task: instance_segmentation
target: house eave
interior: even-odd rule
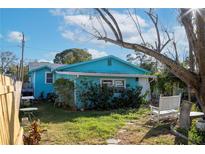
[[[78,72],[62,71],[56,71],[57,74],[71,75],[84,76],[100,76],[107,77],[105,76],[114,77],[134,77],[149,78],[158,78],[155,76],[151,75],[135,74],[122,74],[106,73],[94,73],[82,72]]]

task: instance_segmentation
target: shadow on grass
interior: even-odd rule
[[[108,116],[114,113],[122,115],[125,115],[131,112],[131,110],[122,109],[106,111],[86,111],[80,112],[82,111],[77,111],[75,112],[60,108],[58,108],[54,107],[52,103],[45,102],[39,104],[35,106],[38,107],[38,112],[36,116],[36,119],[40,119],[40,121],[47,123],[59,123],[68,121],[72,122],[76,120],[75,119],[79,118],[84,117],[96,118],[104,116]],[[136,109],[132,111],[135,112],[138,110]]]
[[[162,135],[167,135],[171,134],[170,127],[170,123],[163,123],[157,124],[153,122],[149,121],[148,120],[145,124],[145,126],[147,126],[151,127],[150,129],[144,136],[141,140],[140,142],[143,142],[144,139],[148,139],[154,137],[156,137]]]

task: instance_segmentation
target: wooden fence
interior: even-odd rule
[[[6,76],[0,75],[0,144],[14,145],[15,144],[23,144],[23,129],[20,125],[19,118],[19,114],[20,98],[21,92],[22,82],[18,81],[14,83],[14,81],[10,78]]]

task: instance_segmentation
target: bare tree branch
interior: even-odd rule
[[[165,32],[167,36],[168,40],[163,44],[162,45],[161,38],[158,25],[158,15],[153,13],[153,11],[152,11],[153,9],[150,9],[149,12],[144,11],[146,12],[146,13],[149,17],[154,25],[156,31],[157,37],[157,43],[155,43],[156,47],[156,50],[159,52],[161,52],[167,45],[171,40],[171,39],[168,32],[165,30]]]
[[[107,24],[110,28],[114,34],[117,40],[121,40],[120,39],[117,32],[110,21],[109,21],[101,11],[100,9],[96,8],[95,10],[99,13],[102,18]]]
[[[158,42],[157,40],[157,46],[156,50],[159,52],[161,52],[160,48],[161,50],[161,39],[158,26],[158,15],[154,15],[154,12],[153,14],[152,9],[150,9],[149,12],[144,11],[146,12],[146,13],[149,17],[154,25],[156,31],[157,37]]]
[[[177,63],[179,63],[179,59],[178,52],[175,40],[173,40],[172,44],[173,42],[173,46],[175,54],[175,59]]]
[[[160,49],[161,52],[167,45],[171,40],[171,39],[168,32],[165,30],[165,32],[167,35],[168,40],[164,43]]]
[[[102,21],[100,17],[98,16],[96,16],[96,18],[101,26],[102,29],[104,33],[105,37],[107,37],[107,33],[104,26]]]
[[[145,45],[146,45],[145,41],[142,35],[141,29],[139,23],[138,18],[135,11],[135,15],[136,21],[135,20],[131,13],[130,12],[128,8],[128,13],[134,23],[136,27],[140,37],[142,41],[142,44]]]
[[[103,8],[102,10],[110,17],[114,24],[117,29],[120,40],[123,41],[123,39],[121,31],[118,25],[118,24],[113,16],[108,10],[108,9]]]

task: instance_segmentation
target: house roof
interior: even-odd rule
[[[29,65],[29,72],[31,72],[39,70],[44,68],[48,68],[52,70],[58,67],[63,66],[65,65],[61,64],[55,64],[47,62],[30,62]]]
[[[60,66],[61,67],[57,67],[53,70],[61,70],[73,67],[82,65],[95,62],[98,61],[110,58],[112,58],[125,64],[139,70],[144,72],[147,73],[151,73],[151,72],[142,68],[138,67],[135,65],[121,59],[112,55],[108,55],[110,56],[107,56],[99,58],[94,59],[84,62],[77,63],[68,65]]]
[[[99,58],[94,59],[84,62],[77,63],[73,64],[54,64],[46,62],[42,62],[38,63],[40,62],[30,63],[29,66],[29,72],[31,72],[39,70],[45,68],[49,68],[53,71],[59,71],[64,69],[71,68],[73,67],[82,65],[90,63],[94,63],[94,62],[110,58],[112,58],[120,62],[125,64],[126,65],[130,66],[138,70],[142,71],[146,74],[150,73],[150,71],[144,69],[136,66],[136,65],[130,63],[119,58],[112,55],[108,55],[110,56],[107,56]]]

